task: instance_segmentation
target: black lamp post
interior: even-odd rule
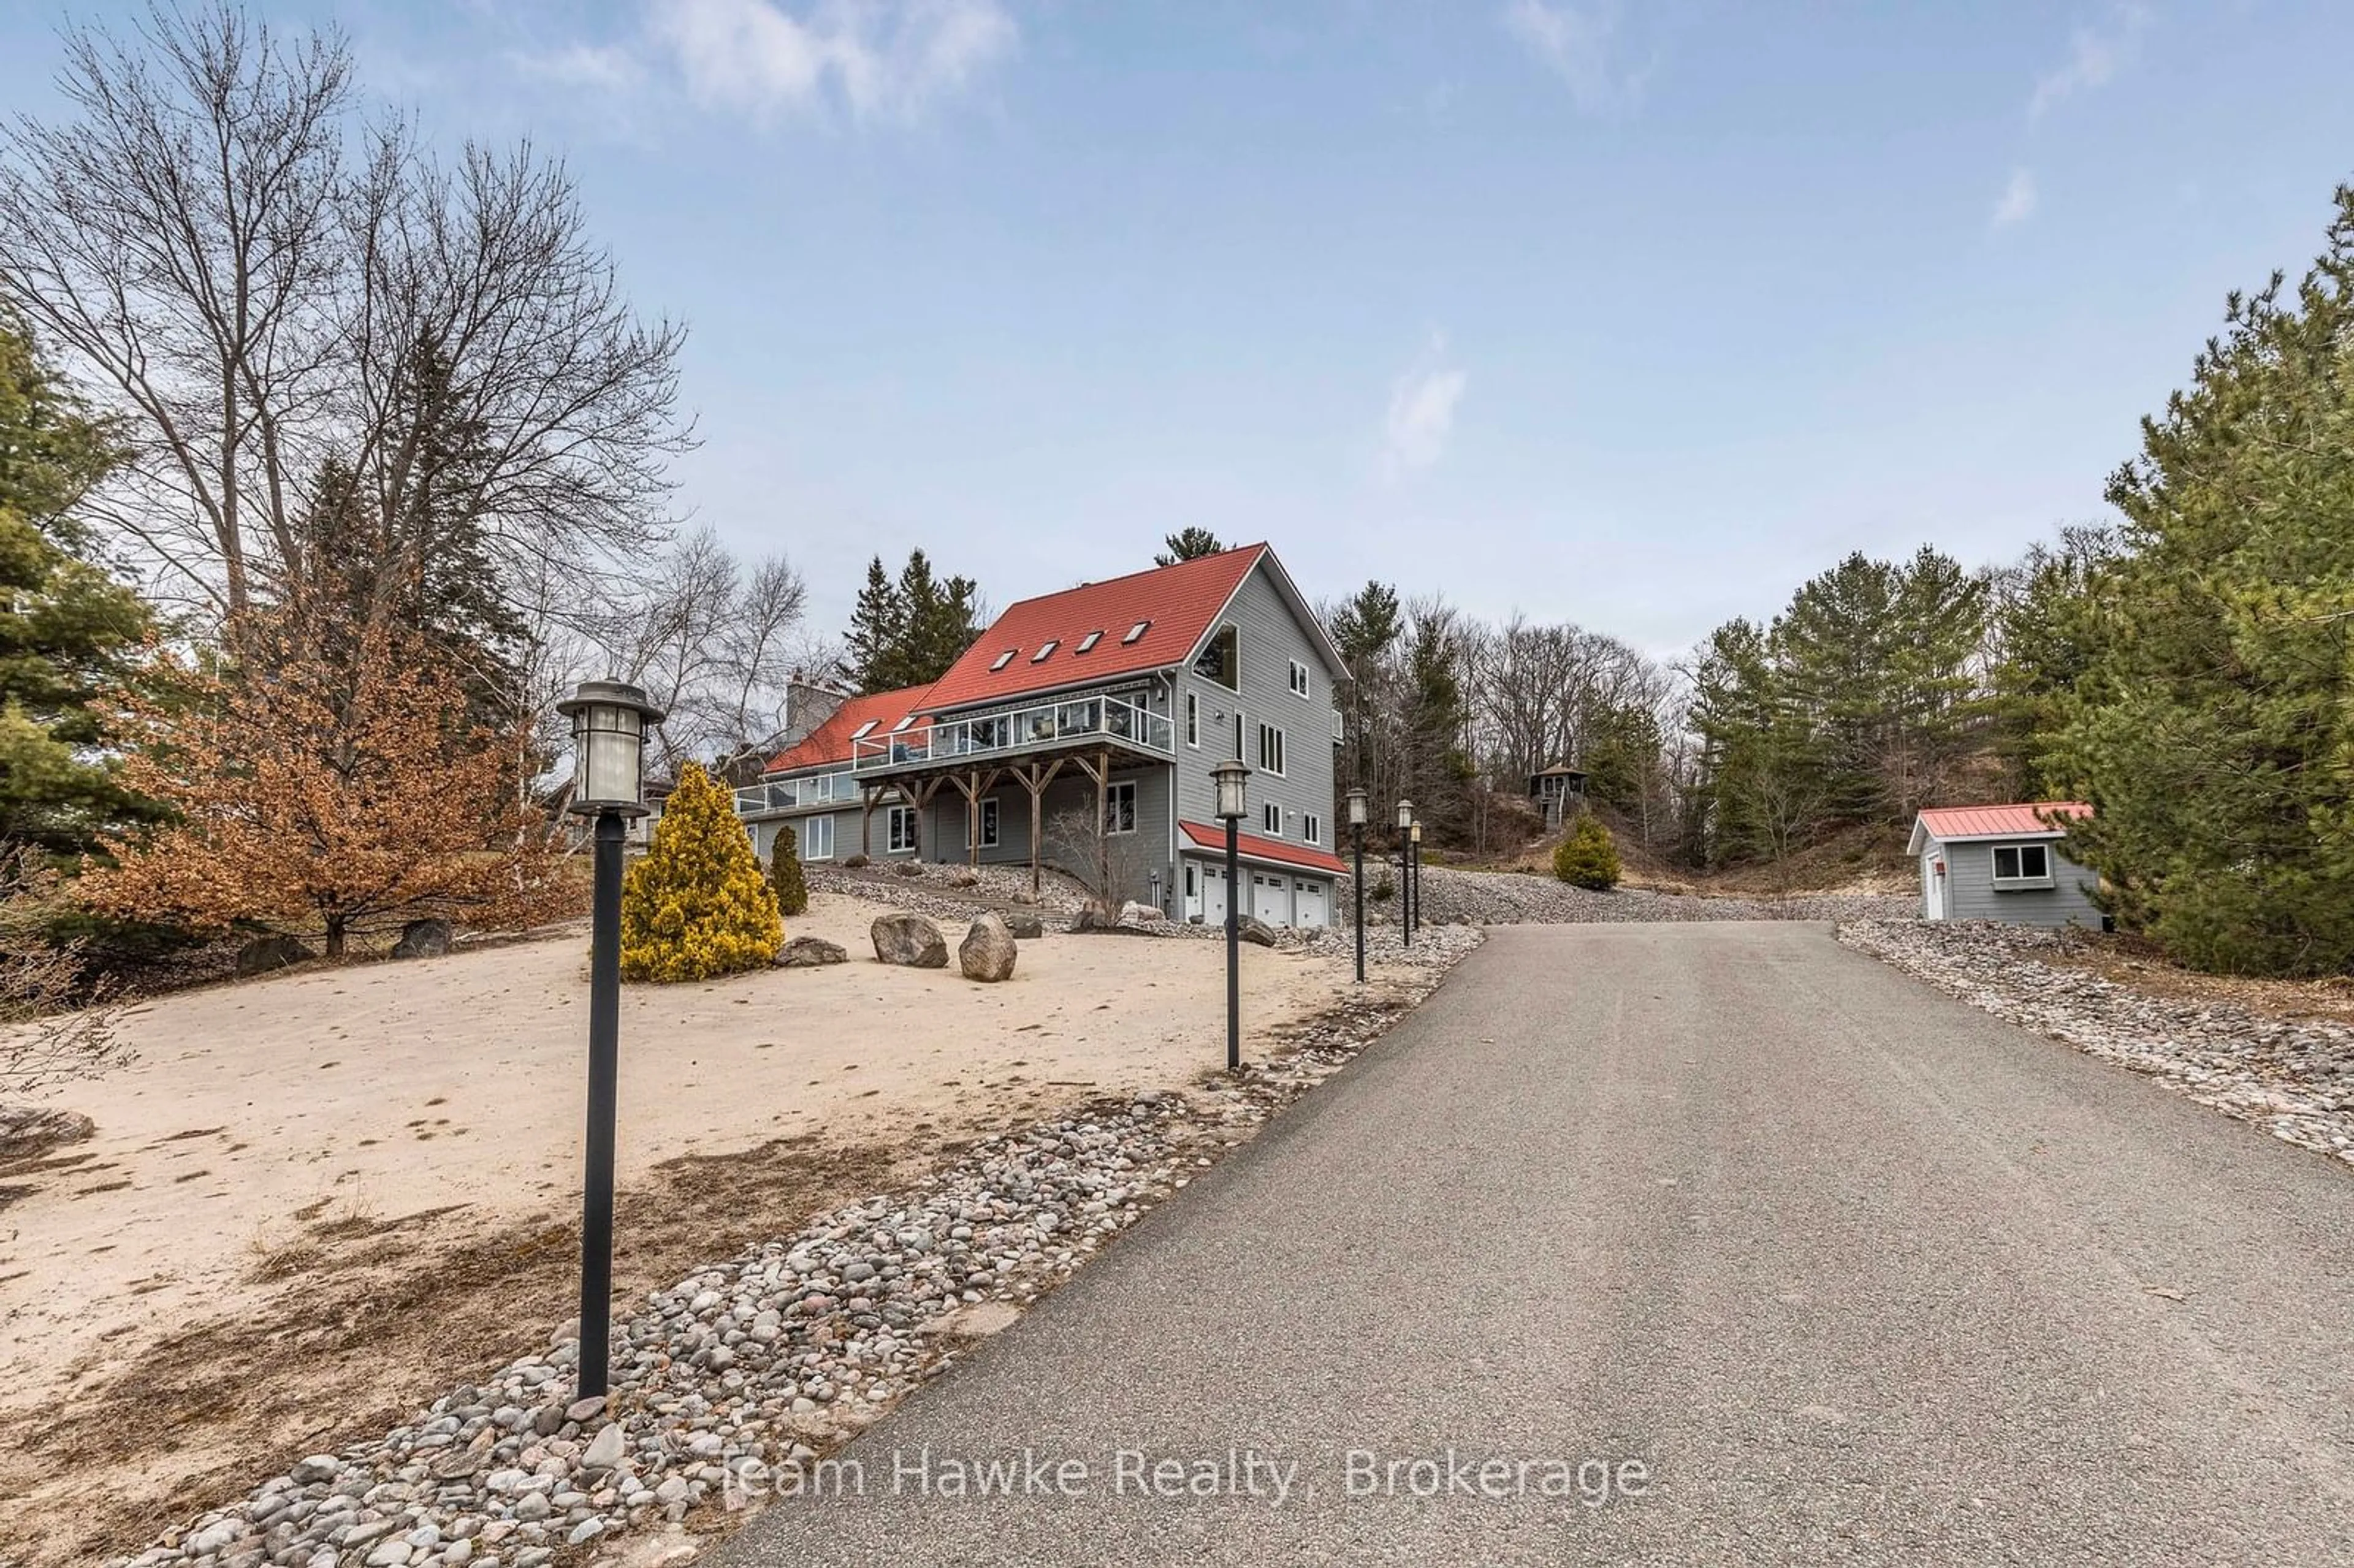
[[[575,751],[574,784],[569,810],[595,817],[588,1079],[582,1240],[578,1398],[604,1395],[609,1383],[622,863],[627,819],[644,815],[642,768],[644,730],[664,716],[636,685],[599,681],[583,683],[557,709],[571,719]]]
[[[1417,819],[1411,827],[1409,834],[1410,881],[1414,895],[1410,903],[1410,922],[1418,928],[1422,912],[1420,880],[1421,871],[1421,845],[1423,835],[1423,827]]]
[[[1400,924],[1403,946],[1410,948],[1413,934],[1412,887],[1410,860],[1410,836],[1414,822],[1414,808],[1410,800],[1401,799],[1395,807],[1399,845]]]
[[[1365,981],[1366,939],[1364,923],[1364,832],[1368,814],[1366,791],[1361,788],[1352,788],[1346,793],[1348,819],[1352,831],[1354,856],[1355,944],[1355,979],[1360,985]]]
[[[1229,1072],[1239,1072],[1239,927],[1241,890],[1238,878],[1238,823],[1246,812],[1246,783],[1251,769],[1237,758],[1217,763],[1211,770],[1215,788],[1217,815],[1225,821],[1226,833],[1225,847],[1227,979],[1227,1067]]]

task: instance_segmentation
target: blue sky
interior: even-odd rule
[[[2220,321],[2223,296],[2317,251],[2335,183],[2354,176],[2354,8],[2334,4],[1630,4],[985,0],[417,0],[261,8],[285,21],[333,16],[351,32],[370,90],[411,108],[436,139],[529,137],[565,154],[640,306],[691,323],[684,387],[704,445],[679,466],[682,502],[746,551],[782,550],[806,572],[820,621],[840,621],[867,556],[923,546],[1002,602],[1144,565],[1163,533],[1197,523],[1235,542],[1267,537],[1314,596],[1379,577],[1486,614],[1574,620],[1670,653],[1734,614],[1770,614],[1796,584],[1850,549],[1901,554],[1931,540],[1972,565],[2007,558],[2061,523],[2102,516],[2101,485]],[[50,113],[55,9],[0,10],[0,101]]]

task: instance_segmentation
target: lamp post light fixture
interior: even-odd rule
[[[1399,852],[1400,927],[1403,946],[1410,948],[1412,940],[1412,889],[1409,857],[1410,837],[1415,820],[1413,801],[1401,798],[1396,808]]]
[[[1409,834],[1410,863],[1410,881],[1413,892],[1409,917],[1410,923],[1417,927],[1422,915],[1420,877],[1422,862],[1421,846],[1423,836],[1423,826],[1417,820],[1411,827]]]
[[[581,683],[557,708],[571,720],[576,758],[570,812],[595,817],[588,1107],[583,1209],[578,1399],[604,1395],[609,1386],[622,863],[628,820],[645,815],[642,772],[644,731],[664,716],[639,687],[617,682],[593,681]]]
[[[1216,813],[1225,823],[1225,849],[1227,980],[1227,1070],[1234,1074],[1240,1069],[1239,1030],[1239,911],[1238,823],[1246,813],[1246,779],[1252,770],[1237,758],[1222,761],[1210,769],[1215,786]]]
[[[1352,832],[1354,854],[1355,975],[1357,983],[1362,985],[1365,980],[1366,938],[1364,925],[1364,834],[1368,815],[1367,792],[1362,788],[1352,788],[1346,794],[1348,821]]]

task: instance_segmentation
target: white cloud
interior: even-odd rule
[[[2029,118],[2040,117],[2049,108],[2076,92],[2094,90],[2106,83],[2137,51],[2140,36],[2148,19],[2147,13],[2139,5],[2127,3],[2115,7],[2106,30],[2080,26],[2073,31],[2071,54],[2067,63],[2038,79],[2029,107]]]
[[[578,43],[546,55],[514,55],[515,65],[526,74],[561,85],[610,93],[625,92],[636,87],[644,74],[639,61],[627,48],[620,45],[598,46]]]
[[[1444,366],[1445,344],[1443,337],[1435,336],[1421,363],[1394,381],[1385,421],[1383,462],[1384,477],[1394,480],[1430,468],[1441,459],[1450,438],[1457,408],[1468,386],[1468,372]]]
[[[939,98],[953,95],[1013,51],[1019,38],[1014,23],[997,0],[822,0],[796,11],[777,0],[656,0],[650,31],[675,63],[691,95],[699,102],[763,117],[837,98],[856,120],[911,118]]]
[[[2031,171],[2022,167],[2014,170],[2007,185],[1996,203],[1990,217],[1991,228],[2003,228],[2023,221],[2035,212],[2038,201],[2037,186]]]
[[[1580,110],[1590,114],[1606,114],[1633,107],[1641,96],[1646,72],[1629,73],[1614,64],[1614,38],[1619,16],[1618,0],[1603,0],[1587,9],[1544,0],[1512,0],[1503,13],[1504,27],[1539,60],[1564,81]]]

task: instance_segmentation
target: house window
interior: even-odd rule
[[[800,857],[805,861],[832,859],[834,852],[834,819],[830,815],[818,815],[803,819],[798,826]]]
[[[1149,629],[1151,623],[1150,620],[1142,620],[1133,624],[1122,639],[1123,645],[1132,644],[1140,640]]]
[[[1258,766],[1264,771],[1278,777],[1285,775],[1285,732],[1276,726],[1261,724],[1258,730]]]
[[[886,822],[886,853],[903,853],[916,850],[917,842],[917,812],[914,807],[900,805],[888,808]]]
[[[1320,818],[1313,813],[1302,812],[1300,819],[1300,838],[1302,842],[1311,844],[1322,843]]]
[[[1103,632],[1099,630],[1090,631],[1082,638],[1076,647],[1075,652],[1083,654],[1091,651],[1101,639]]]
[[[982,800],[979,807],[980,825],[978,843],[981,848],[996,848],[1000,842],[1000,802],[994,798]]]
[[[1184,695],[1184,738],[1188,747],[1198,748],[1200,744],[1199,708],[1198,694],[1189,693]]]
[[[1246,716],[1238,708],[1234,716],[1233,732],[1233,756],[1237,761],[1245,758]]]
[[[1282,836],[1283,818],[1283,808],[1276,802],[1265,802],[1262,808],[1263,830],[1268,836],[1278,837]]]
[[[1137,784],[1132,780],[1111,783],[1105,791],[1105,831],[1107,834],[1124,834],[1133,832],[1137,825]]]
[[[1238,693],[1240,686],[1237,630],[1230,623],[1215,633],[1195,660],[1194,670],[1202,677]]]
[[[1296,660],[1290,662],[1289,688],[1296,694],[1304,699],[1310,697],[1310,673],[1307,665]]]
[[[1050,640],[1041,646],[1037,652],[1034,654],[1030,662],[1035,664],[1045,662],[1054,652],[1059,645],[1059,640]]]
[[[1018,654],[1018,649],[1010,649],[1002,652],[992,662],[990,667],[991,673],[1002,672]]]
[[[2050,886],[2052,883],[2049,848],[2045,843],[1998,845],[1992,849],[1994,883],[1998,888],[2013,887]]]

